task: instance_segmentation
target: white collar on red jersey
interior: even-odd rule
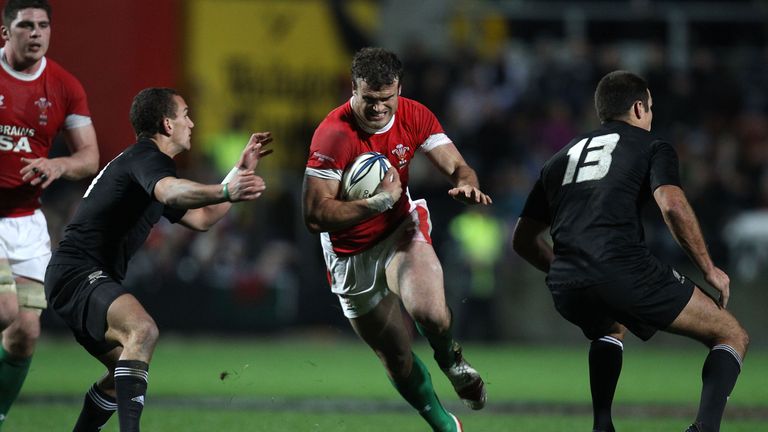
[[[8,63],[4,55],[4,47],[0,49],[0,64],[4,70],[14,77],[20,80],[25,81],[32,81],[40,77],[45,69],[47,64],[47,60],[45,56],[41,59],[41,65],[36,72],[32,74],[28,74],[17,71],[12,68]]]

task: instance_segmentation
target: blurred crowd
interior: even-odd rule
[[[411,167],[411,192],[413,197],[427,197],[432,212],[434,242],[444,262],[449,292],[476,320],[464,320],[466,334],[494,340],[494,313],[489,313],[497,289],[506,285],[509,272],[523,266],[508,246],[509,235],[543,162],[579,132],[597,126],[592,97],[598,79],[614,69],[630,69],[648,78],[652,94],[654,115],[653,132],[672,143],[680,158],[683,185],[698,215],[714,259],[724,267],[750,278],[760,269],[760,260],[743,266],[738,260],[765,257],[768,240],[755,242],[767,221],[768,203],[768,50],[693,47],[687,69],[672,68],[665,47],[655,43],[597,46],[581,42],[542,39],[532,43],[510,43],[490,57],[466,48],[441,57],[414,43],[400,53],[405,65],[402,95],[421,101],[437,115],[447,132],[479,175],[483,186],[495,201],[489,212],[463,208],[447,197],[447,183],[422,162]],[[174,301],[174,313],[160,312],[158,321],[166,326],[204,330],[215,328],[270,331],[287,326],[339,322],[341,314],[327,288],[318,239],[308,234],[302,224],[300,198],[302,170],[279,172],[283,189],[246,208],[240,208],[206,235],[197,235],[165,223],[156,228],[142,253],[136,256],[128,282],[144,294],[149,310]],[[687,259],[669,236],[653,205],[648,206],[646,236],[655,253],[674,265]],[[54,243],[71,207],[81,190],[48,201]],[[184,176],[202,181],[219,181],[209,158],[190,155],[183,165]],[[744,215],[754,216],[750,224],[738,224]],[[347,94],[348,88],[340,88],[340,104]],[[282,144],[308,148],[309,142]]]

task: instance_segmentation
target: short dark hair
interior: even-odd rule
[[[649,110],[648,103],[649,95],[647,82],[641,77],[633,73],[622,70],[618,70],[606,74],[598,83],[595,93],[595,106],[598,118],[602,122],[618,119],[624,116],[636,101],[641,101],[645,107],[645,112]]]
[[[175,118],[178,107],[173,97],[179,93],[173,88],[147,88],[140,91],[134,98],[130,110],[130,120],[137,137],[138,138],[150,138],[156,134],[165,132],[163,122],[164,118]]]
[[[38,9],[42,9],[46,11],[49,20],[51,20],[52,13],[50,4],[49,4],[48,0],[8,0],[3,11],[3,25],[9,27],[18,14],[20,10],[31,8]]]
[[[364,81],[374,90],[378,90],[387,85],[391,85],[395,81],[400,82],[403,74],[403,67],[402,63],[394,53],[383,48],[367,47],[359,50],[353,57],[351,69],[351,76],[354,89],[357,87],[357,78]]]

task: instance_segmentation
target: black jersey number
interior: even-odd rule
[[[569,158],[562,185],[569,184],[573,182],[578,183],[586,181],[590,181],[599,180],[606,176],[610,168],[612,161],[612,154],[620,138],[619,134],[615,133],[611,134],[582,139],[567,152]]]

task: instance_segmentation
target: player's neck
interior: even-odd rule
[[[40,68],[42,64],[44,56],[37,60],[31,61],[24,61],[23,59],[19,59],[15,57],[13,52],[4,47],[2,51],[2,57],[0,60],[6,65],[16,72],[28,75],[34,75]]]
[[[184,149],[175,144],[167,137],[158,134],[151,138],[150,138],[155,144],[161,152],[165,154],[171,158],[174,158],[177,154],[181,153]]]

